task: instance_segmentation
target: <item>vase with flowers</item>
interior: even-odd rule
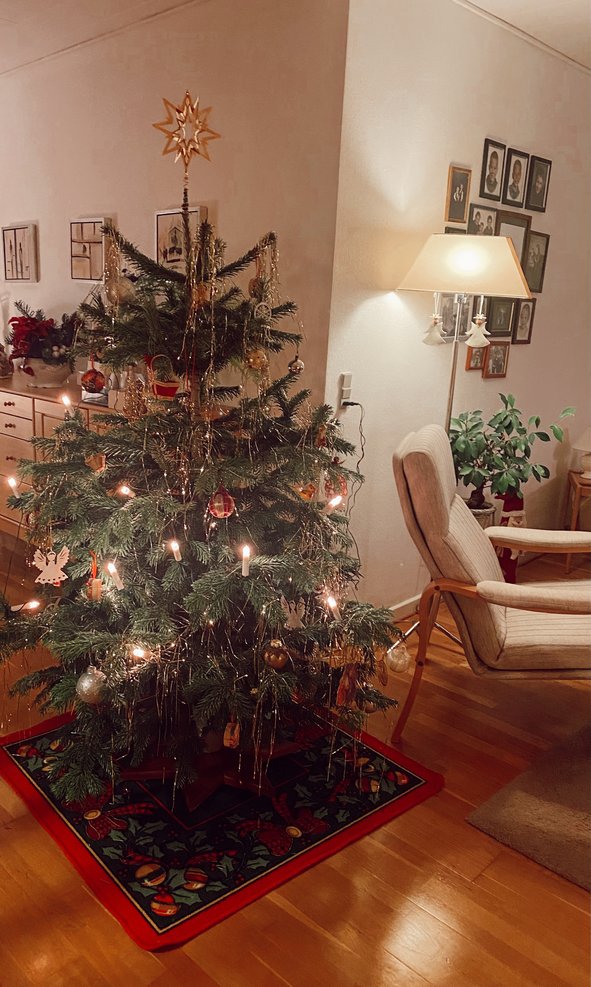
[[[27,377],[27,386],[43,388],[58,387],[63,384],[72,371],[74,366],[72,351],[73,344],[80,321],[77,314],[63,314],[59,324],[52,318],[47,318],[42,310],[35,311],[19,300],[15,305],[20,314],[9,319],[10,331],[8,341],[12,347],[11,359],[20,361],[19,368]]]

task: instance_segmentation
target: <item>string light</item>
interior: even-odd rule
[[[340,610],[339,610],[337,602],[334,596],[330,595],[326,597],[326,602],[332,613],[335,619],[340,620],[341,618]]]
[[[113,562],[108,562],[106,567],[117,589],[118,590],[122,590],[124,587],[123,581],[119,575],[116,567]]]
[[[169,547],[173,554],[175,561],[180,562],[182,559],[179,543],[175,540],[169,541]]]
[[[250,570],[250,565],[251,549],[249,545],[244,545],[242,549],[242,568],[241,572],[243,577],[248,577]]]
[[[122,484],[117,488],[117,492],[121,495],[130,498],[135,497],[135,494],[127,484]]]
[[[7,482],[10,487],[14,490],[15,490],[18,484],[18,482],[16,478],[12,476],[11,476],[7,478]]]
[[[71,400],[68,395],[64,394],[61,397],[61,401],[67,410],[68,409],[70,408],[72,403]]]
[[[33,611],[39,608],[41,605],[40,601],[34,599],[20,605],[11,606],[11,612],[19,612],[25,610]]]
[[[139,659],[143,659],[147,656],[147,652],[143,648],[139,646],[134,646],[131,652],[133,657]]]

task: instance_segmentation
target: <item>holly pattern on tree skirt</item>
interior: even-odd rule
[[[37,736],[6,738],[0,757],[0,770],[69,856],[96,893],[141,947],[155,950],[184,942],[279,884],[438,791],[441,778],[364,735],[362,743],[342,731],[300,724],[295,738],[303,745],[299,752],[270,762],[267,769],[277,790],[273,798],[223,786],[196,811],[188,813],[181,791],[174,792],[170,782],[126,781],[116,786],[113,797],[108,790],[67,805],[56,800],[48,781],[49,770],[65,741],[63,723],[53,729],[41,725]],[[110,877],[120,893],[104,898],[105,877]],[[94,879],[87,869],[92,864]]]

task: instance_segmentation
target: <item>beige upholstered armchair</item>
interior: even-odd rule
[[[591,584],[582,581],[514,585],[505,583],[493,545],[538,552],[591,552],[591,533],[496,527],[482,529],[456,491],[456,481],[448,437],[442,426],[430,425],[406,437],[393,457],[394,474],[407,528],[431,574],[432,582],[424,589],[419,606],[419,640],[414,675],[407,699],[395,726],[392,741],[399,740],[415,700],[426,660],[428,644],[442,595],[454,618],[469,665],[475,673],[509,677],[572,678],[591,678]]]

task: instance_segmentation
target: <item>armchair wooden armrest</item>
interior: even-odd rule
[[[524,551],[535,551],[549,553],[578,553],[591,552],[591,532],[581,531],[568,531],[513,527],[492,526],[483,530],[496,547],[507,548]]]

